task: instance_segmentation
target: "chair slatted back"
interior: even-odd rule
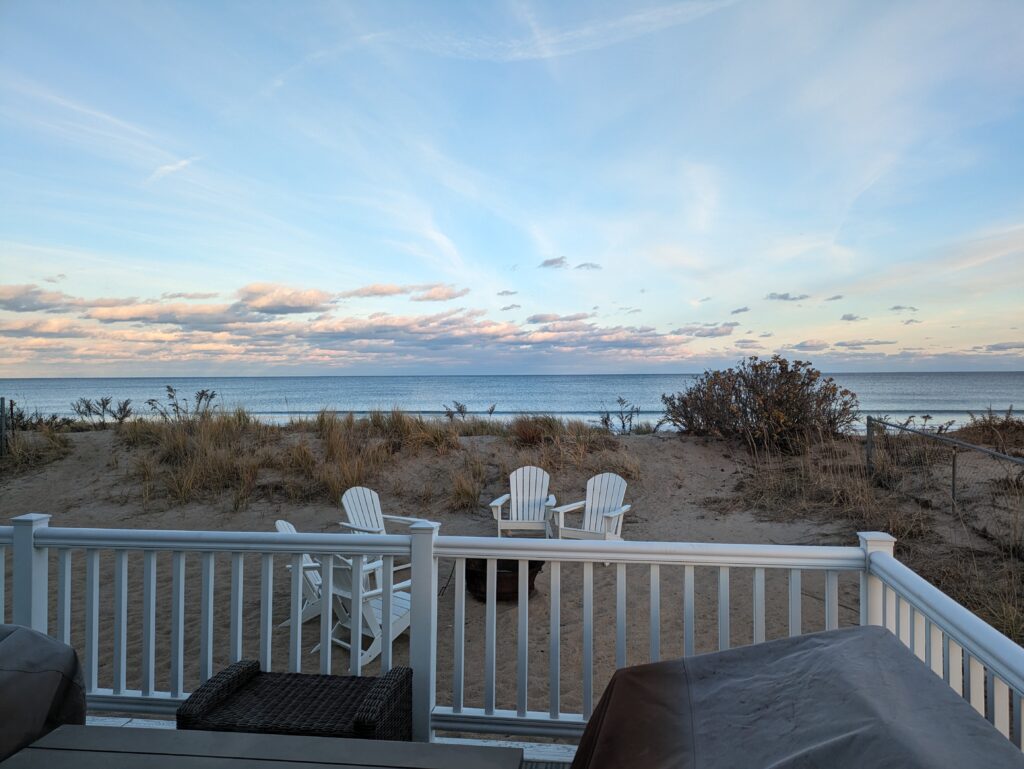
[[[583,528],[590,531],[604,532],[603,514],[619,509],[622,505],[627,485],[625,480],[616,474],[612,473],[604,473],[593,477],[588,481],[586,489],[586,498],[583,521]],[[616,519],[611,533],[617,536],[621,534],[622,516]]]
[[[305,568],[309,566],[314,566],[317,564],[309,554],[303,554],[302,558],[304,591],[307,593],[307,600],[315,600],[320,597],[322,586],[322,576],[319,570]],[[277,520],[275,525],[277,532],[292,534],[298,533],[294,525],[287,521],[283,520]]]
[[[527,521],[545,521],[545,503],[548,497],[549,475],[543,469],[532,466],[526,466],[517,469],[510,476],[510,499],[509,516],[510,520]]]
[[[342,496],[342,505],[348,518],[348,522],[353,525],[377,530],[385,534],[385,529],[379,496],[375,491],[364,487],[351,487]]]

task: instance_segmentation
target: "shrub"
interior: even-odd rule
[[[797,360],[791,363],[778,355],[764,361],[755,356],[741,362],[736,368],[707,371],[684,393],[662,395],[666,411],[665,420],[681,431],[695,435],[710,435],[744,440],[752,447],[768,448],[788,453],[802,453],[811,438],[836,435],[846,432],[857,418],[858,402],[855,394],[838,386],[831,378],[824,377],[807,362]]]
[[[1014,415],[1012,406],[1004,413],[997,413],[990,407],[979,414],[969,413],[969,423],[956,432],[956,437],[967,442],[991,446],[1001,453],[1007,454],[1020,453],[1013,450],[1024,448],[1024,418]]]

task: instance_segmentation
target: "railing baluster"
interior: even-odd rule
[[[985,717],[985,671],[980,661],[976,659],[973,655],[969,655],[968,659],[969,689],[969,701],[979,714]]]
[[[590,717],[593,707],[593,562],[586,560],[583,564],[583,612],[582,616],[583,632],[583,655],[582,659],[583,669],[583,715],[586,720]]]
[[[70,646],[71,606],[71,550],[63,548],[58,551],[57,612],[57,639]],[[2,590],[0,590],[0,624],[3,620],[3,599]],[[2,582],[4,564],[0,557],[0,582]]]
[[[231,662],[239,661],[243,656],[243,620],[244,598],[244,553],[236,552],[231,554],[231,586],[230,609],[230,658]]]
[[[200,629],[200,683],[205,682],[213,675],[213,643],[214,625],[213,621],[214,603],[215,553],[207,552],[202,554],[201,569],[201,606]]]
[[[261,555],[261,584],[259,634],[260,638],[259,657],[261,670],[266,672],[272,669],[273,600],[273,554],[265,553]]]
[[[910,613],[911,607],[908,601],[898,597],[898,628],[899,632],[898,637],[908,648],[912,648],[912,641],[913,631]]]
[[[455,583],[453,628],[454,632],[453,649],[453,671],[452,675],[453,695],[453,712],[462,713],[464,693],[465,616],[465,572],[466,562],[465,558],[458,558],[455,562]]]
[[[730,605],[729,584],[730,572],[729,567],[723,566],[718,568],[718,640],[719,650],[726,650],[730,648]]]
[[[495,709],[496,610],[496,559],[488,557],[486,565],[485,639],[485,655],[484,676],[485,680],[484,705],[485,713],[489,715],[493,714]]]
[[[801,573],[800,569],[791,569],[789,573],[789,636],[798,636],[802,634],[802,606]]]
[[[155,689],[155,626],[156,604],[156,551],[148,550],[143,552],[142,646],[141,653],[141,691],[143,696],[152,695]]]
[[[1016,747],[1022,748],[1022,731],[1024,731],[1024,713],[1022,713],[1022,700],[1021,693],[1011,688],[1012,706],[1012,733],[1011,740]]]
[[[684,616],[684,656],[690,656],[694,654],[695,644],[695,634],[694,583],[695,579],[694,566],[687,564],[684,568],[683,612]]]
[[[303,568],[303,554],[295,553],[291,555],[290,573],[289,656],[288,671],[294,673],[301,672],[302,628]],[[353,582],[357,578],[353,564]]]
[[[381,614],[382,618],[382,644],[380,669],[382,673],[390,670],[393,664],[393,623],[394,609],[393,605],[394,595],[394,556],[384,556],[382,560],[382,578],[381,582],[382,594]]]
[[[649,651],[649,661],[655,662],[660,660],[660,566],[656,564],[650,564],[650,628]]]
[[[914,652],[924,663],[925,659],[926,630],[925,615],[921,612],[915,611],[913,620],[914,642]]]
[[[885,627],[898,637],[897,612],[897,597],[894,590],[886,586],[884,591],[885,603]]]
[[[948,637],[947,641],[948,647],[948,682],[957,694],[964,695],[964,679],[963,656],[962,647],[952,639]]]
[[[993,724],[1005,737],[1010,738],[1010,691],[1008,686],[1000,677],[994,677],[993,688],[993,698],[994,702],[993,711]]]
[[[172,557],[171,633],[170,656],[170,689],[172,697],[182,697],[184,690],[184,609],[185,601],[184,594],[185,572],[185,553],[181,551],[174,551]]]
[[[127,552],[119,549],[115,554],[114,583],[114,622],[113,645],[113,683],[112,690],[115,695],[122,694],[126,687],[127,608],[127,593],[128,589],[127,580]]]
[[[837,571],[831,570],[827,570],[825,576],[825,630],[831,630],[839,628],[839,604],[838,595],[839,575]]]
[[[84,675],[86,694],[95,691],[98,687],[98,634],[99,612],[99,552],[94,549],[88,549],[85,554],[86,562],[85,626],[85,648]]]
[[[363,602],[364,578],[364,556],[355,553],[351,558],[352,567],[351,626],[349,671],[350,675],[357,676],[362,675],[362,645],[363,615],[364,609],[374,610],[369,607],[364,607]],[[386,621],[390,624],[390,617]]]
[[[759,643],[764,642],[766,637],[765,594],[765,568],[755,568],[753,576],[753,643]]]
[[[991,723],[995,724],[995,708],[994,675],[992,669],[986,669],[985,675],[986,697],[985,695],[986,708],[985,717]]]
[[[528,583],[529,561],[521,558],[518,562],[518,596],[517,661],[517,714],[522,717],[526,715],[528,703],[528,643],[529,639],[528,600]]]
[[[930,620],[927,621],[928,631],[927,658],[926,662],[934,673],[941,678],[944,678],[943,651],[943,634],[941,628]]]
[[[333,582],[334,574],[334,555],[325,553],[320,555],[321,595],[320,630],[319,652],[320,656],[320,674],[329,676],[332,672],[332,660],[333,644],[332,635],[333,625],[332,621],[334,596]]]
[[[550,584],[549,657],[549,716],[553,719],[560,718],[560,573],[561,561],[550,561]]]
[[[6,609],[6,545],[0,545],[0,624],[6,624],[7,620]]]
[[[626,666],[626,563],[617,563],[616,568],[616,667],[621,668]]]

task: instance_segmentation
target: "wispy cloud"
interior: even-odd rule
[[[502,290],[496,293],[499,296],[510,296],[517,295],[519,291],[509,290]]]
[[[867,318],[851,313],[845,313],[840,319],[840,320],[849,322],[853,322],[867,320]]]
[[[765,296],[765,299],[776,301],[800,301],[809,298],[809,295],[805,294],[800,294],[796,295],[789,292],[782,293],[772,292]]]
[[[842,294],[838,294],[829,297],[824,300],[829,302],[834,301],[842,300],[843,299],[843,295]]]
[[[868,347],[881,346],[897,344],[895,340],[884,340],[868,339],[864,340],[854,339],[856,340],[837,341],[834,346],[839,347],[853,349],[862,349]]]
[[[737,308],[731,311],[730,314],[734,315],[749,312],[750,308],[747,306],[742,306],[744,307]]]
[[[448,301],[465,296],[470,292],[469,288],[458,289],[450,285],[436,285],[425,290],[410,297],[411,301],[420,302],[439,302]]]
[[[792,349],[802,351],[822,351],[827,349],[830,345],[827,341],[815,339],[811,339],[802,341],[792,346]]]
[[[918,308],[913,306],[905,305],[896,305],[889,307],[890,311],[897,312],[901,312],[905,311],[912,312],[917,312]]]
[[[546,268],[563,269],[569,267],[567,257],[561,256],[563,257],[550,258],[544,260],[537,266],[541,268]]]
[[[550,59],[597,50],[695,21],[713,12],[733,4],[734,0],[690,0],[655,7],[611,18],[591,20],[575,26],[552,29],[546,29],[529,16],[530,35],[522,38],[465,37],[426,35],[407,41],[412,45],[438,55],[456,58],[509,62]]]
[[[580,270],[600,270],[602,269],[601,265],[593,262],[584,262],[575,266],[575,269]]]
[[[511,304],[501,307],[501,311],[509,311],[522,308],[520,304]]]
[[[152,183],[170,175],[180,172],[184,170],[200,159],[197,155],[193,157],[187,158],[163,164],[158,166],[147,179],[147,183]]]

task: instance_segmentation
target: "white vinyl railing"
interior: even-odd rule
[[[886,627],[937,675],[943,678],[959,695],[963,696],[1004,735],[1020,748],[1024,729],[1024,710],[1021,706],[1021,697],[1024,692],[1024,649],[989,625],[894,558],[890,549],[870,552],[868,562],[868,591],[867,623]]]
[[[399,663],[413,668],[414,737],[425,741],[436,731],[574,738],[580,734],[614,668],[857,623],[885,626],[1018,746],[1021,742],[1024,650],[892,557],[894,539],[882,533],[862,533],[859,547],[825,547],[649,542],[602,542],[438,536],[434,524],[415,524],[407,535],[305,534],[50,528],[46,515],[27,515],[0,529],[0,611],[9,599],[12,610],[1,617],[49,633],[79,650],[91,710],[170,714],[193,688],[228,663],[246,657],[259,659],[262,669],[372,675]],[[333,606],[324,600],[304,631],[302,561],[307,554],[319,560],[323,593],[330,594],[335,556],[346,557],[357,575],[367,560],[383,561],[384,601],[390,597],[395,559],[411,562],[411,621],[409,637],[393,638],[385,621],[381,656],[363,669],[359,653],[336,655],[332,646]],[[499,603],[497,592],[499,564],[515,563],[513,600]],[[469,598],[467,561],[483,563],[483,600]],[[351,648],[361,647],[359,580],[353,580]],[[544,561],[536,595],[530,598],[529,562]]]

